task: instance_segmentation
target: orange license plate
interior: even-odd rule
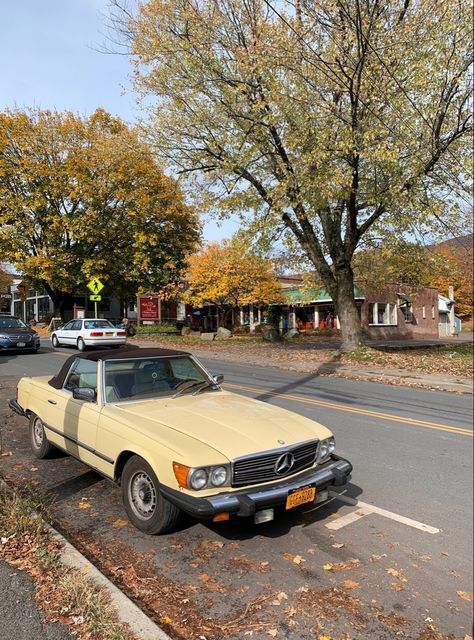
[[[104,335],[108,336],[112,336],[115,334],[112,332],[106,332],[106,334]]]
[[[286,500],[286,508],[287,510],[298,506],[304,504],[309,503],[314,501],[316,494],[316,487],[311,485],[298,489],[296,489],[290,492],[289,493]]]

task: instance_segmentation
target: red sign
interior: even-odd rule
[[[160,302],[159,298],[155,297],[145,297],[139,297],[139,306],[140,318],[150,320],[156,320],[160,319]]]

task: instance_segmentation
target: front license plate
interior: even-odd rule
[[[309,503],[314,501],[316,494],[316,486],[310,485],[305,487],[293,490],[289,492],[286,501],[286,508],[287,510],[298,506],[304,504]]]
[[[16,346],[21,347],[25,347],[26,345],[26,343],[22,342],[18,342],[17,341]]]

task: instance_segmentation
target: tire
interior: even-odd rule
[[[30,418],[29,429],[30,446],[35,457],[39,459],[44,459],[50,457],[55,450],[54,445],[50,444],[46,437],[42,420],[33,413]]]
[[[84,352],[86,350],[86,346],[84,341],[83,338],[79,337],[77,341],[77,348],[80,352]]]
[[[149,464],[138,456],[132,456],[125,465],[121,478],[122,498],[124,507],[130,521],[136,528],[145,533],[152,535],[164,533],[175,527],[181,517],[181,510],[162,496],[158,479]]]
[[[56,335],[57,334],[53,334],[51,338],[53,348],[57,348],[60,347],[60,344]]]

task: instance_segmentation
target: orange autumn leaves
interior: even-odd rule
[[[221,243],[209,243],[198,252],[190,256],[187,263],[187,270],[185,275],[186,283],[184,291],[179,291],[183,301],[198,308],[208,304],[214,304],[222,311],[226,309],[237,307],[249,304],[265,304],[283,302],[281,287],[273,272],[271,261],[245,246],[243,242],[234,240]],[[167,292],[172,295],[178,291]]]

